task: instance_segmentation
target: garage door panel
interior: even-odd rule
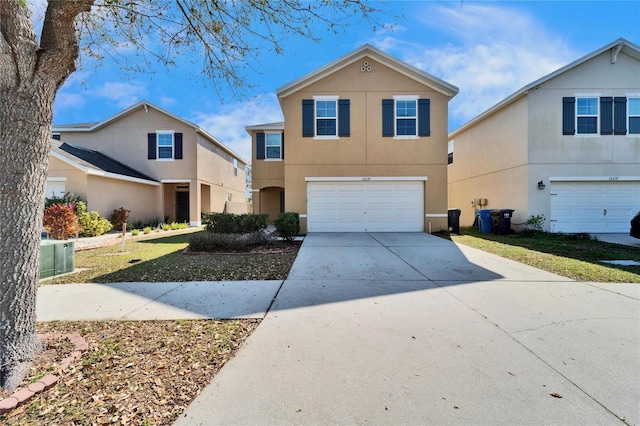
[[[420,232],[424,230],[423,196],[424,186],[423,182],[390,182],[368,181],[366,182],[308,182],[307,187],[307,219],[309,232]]]
[[[552,231],[573,233],[578,232],[601,233],[628,233],[630,226],[629,222],[636,212],[640,210],[640,182],[554,182],[551,186],[551,207],[550,222]]]

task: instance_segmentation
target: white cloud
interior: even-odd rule
[[[76,93],[69,93],[61,91],[57,93],[55,104],[56,109],[60,109],[83,108],[85,104],[84,98],[80,94]]]
[[[377,47],[396,55],[407,62],[460,88],[460,93],[450,102],[450,121],[457,127],[527,84],[559,68],[576,59],[577,55],[562,38],[549,32],[542,24],[521,10],[492,5],[464,3],[460,6],[452,7],[429,3],[415,18],[421,27],[429,27],[446,35],[454,44],[436,46],[414,41],[408,42],[393,38],[388,34],[373,42]]]
[[[213,115],[199,112],[189,119],[207,131],[222,143],[251,163],[251,139],[245,130],[245,126],[284,121],[276,94],[261,94],[248,101],[222,105],[219,111]]]
[[[162,96],[160,99],[160,105],[165,108],[167,108],[175,104],[176,103],[176,99],[171,97],[166,96]]]
[[[135,84],[116,82],[106,82],[96,90],[91,91],[91,95],[103,98],[115,103],[119,108],[125,108],[130,106],[143,99],[147,94],[147,86],[141,83]]]

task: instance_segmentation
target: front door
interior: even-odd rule
[[[176,192],[176,221],[180,223],[184,222],[189,223],[189,216],[190,218],[189,209],[189,192],[185,191]]]

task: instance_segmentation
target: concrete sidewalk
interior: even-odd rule
[[[311,234],[306,238],[295,263],[266,318],[241,349],[177,421],[175,425],[246,424],[604,424],[640,424],[640,285],[579,283],[426,234]]]

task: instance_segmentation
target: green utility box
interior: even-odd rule
[[[75,242],[71,240],[60,241],[56,240],[41,241],[40,260],[40,279],[74,271],[75,267]]]

